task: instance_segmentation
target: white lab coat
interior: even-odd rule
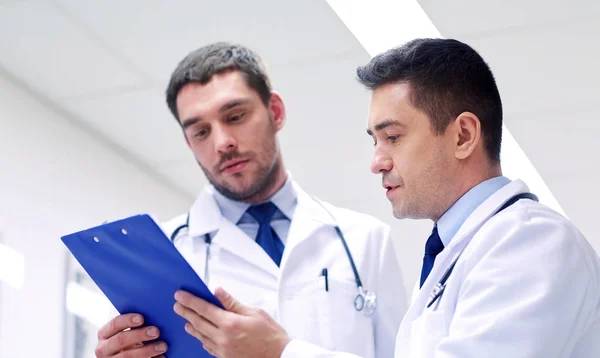
[[[445,249],[437,257],[433,268],[422,288],[415,286],[410,306],[400,326],[396,343],[395,358],[516,358],[600,358],[600,261],[598,255],[572,223],[552,210],[532,200],[522,199],[500,213],[491,217],[514,194],[530,191],[522,181],[514,181],[493,194],[471,214]],[[431,291],[463,248],[464,249],[449,279],[443,296],[431,308],[426,308]],[[348,358],[356,356],[314,348],[303,357]]]
[[[598,255],[574,225],[556,212],[533,200],[523,199],[492,217],[497,210],[514,195],[530,191],[522,181],[514,181],[491,196],[471,214],[445,249],[437,257],[433,268],[422,288],[415,287],[411,305],[401,325],[398,335],[395,357],[426,358],[515,357],[600,358],[600,261]],[[449,279],[443,297],[427,309],[431,291],[463,248],[464,249]]]
[[[349,352],[364,357],[392,357],[394,349],[394,343],[400,322],[407,307],[407,296],[402,282],[400,269],[390,237],[390,229],[380,221],[367,215],[323,203],[336,219],[331,217],[318,202],[293,183],[298,196],[298,202],[288,235],[280,267],[279,269],[262,248],[235,225],[222,216],[210,189],[205,188],[191,208],[189,230],[183,230],[176,240],[175,245],[201,278],[205,278],[205,269],[207,248],[203,235],[208,232],[216,232],[211,244],[208,265],[208,285],[211,290],[221,286],[244,304],[264,309],[282,325],[293,339],[293,343],[286,353],[289,357],[304,357],[306,350],[314,345],[330,350]],[[375,315],[369,319],[354,309],[353,302],[358,292],[353,273],[342,243],[333,228],[337,223],[345,237],[365,288],[376,293],[378,305]],[[162,225],[168,235],[178,226],[185,223],[185,214]],[[325,292],[325,280],[321,275],[323,267],[328,269],[329,292]]]

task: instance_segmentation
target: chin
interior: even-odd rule
[[[393,216],[397,219],[404,219],[408,217],[404,214],[404,213],[399,210],[394,209],[393,212]]]
[[[417,219],[417,217],[416,212],[409,207],[398,205],[394,205],[394,203],[392,203],[393,216],[398,219]]]
[[[392,202],[392,213],[395,218],[399,219],[403,219],[406,217],[401,208],[397,206]]]

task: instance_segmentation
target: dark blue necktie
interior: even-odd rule
[[[431,271],[434,265],[435,257],[445,248],[438,233],[437,226],[434,226],[432,233],[428,239],[425,246],[425,254],[423,259],[423,263],[420,281],[420,286],[421,288]]]
[[[255,206],[251,206],[247,211],[259,224],[259,228],[256,241],[274,261],[279,267],[284,247],[283,243],[270,225],[273,216],[278,209],[272,202],[267,202]]]

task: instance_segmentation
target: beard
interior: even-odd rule
[[[275,183],[277,179],[277,175],[282,165],[279,159],[279,150],[276,139],[275,130],[271,117],[269,121],[270,125],[269,130],[266,134],[258,152],[249,152],[241,153],[237,151],[232,151],[222,154],[218,164],[214,166],[212,172],[208,170],[198,162],[206,177],[216,190],[226,197],[236,201],[246,201],[253,197],[270,189]],[[239,173],[232,175],[240,178],[244,175],[250,175],[250,182],[245,185],[233,185],[223,180],[219,180],[211,173],[219,173],[223,163],[234,159],[248,159],[258,164],[258,168],[252,172],[243,174]]]
[[[210,175],[205,168],[200,165],[211,185],[224,196],[235,201],[245,201],[259,194],[268,190],[275,183],[277,173],[281,165],[278,160],[275,160],[271,165],[261,166],[251,174],[252,178],[249,185],[242,187],[235,187],[225,182],[219,182]]]

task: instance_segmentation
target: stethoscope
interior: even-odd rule
[[[364,288],[354,261],[344,236],[337,222],[334,227],[334,228],[341,241],[351,266],[354,276],[358,291],[358,293],[353,302],[354,308],[364,316],[367,317],[371,317],[375,313],[377,305],[377,298],[375,293],[371,292]],[[209,272],[208,265],[210,253],[210,248],[212,241],[210,234],[206,232],[204,239],[206,246],[205,275],[204,281],[207,285],[208,281],[208,274]],[[185,224],[181,225],[174,230],[170,237],[171,241],[175,243],[175,240],[183,229],[189,230],[189,213],[188,213]],[[317,203],[319,203],[335,222],[335,218],[327,208],[318,200],[314,199]]]
[[[452,272],[458,260],[465,249],[464,247],[459,253],[452,263],[445,272],[439,282],[436,284],[431,293],[429,303],[427,304],[427,308],[430,308],[434,303],[440,299],[444,292],[446,287],[446,283]],[[538,197],[531,193],[522,193],[516,195],[512,197],[501,207],[493,214],[495,215],[509,207],[516,202],[521,199],[530,199],[535,201],[539,201]]]

